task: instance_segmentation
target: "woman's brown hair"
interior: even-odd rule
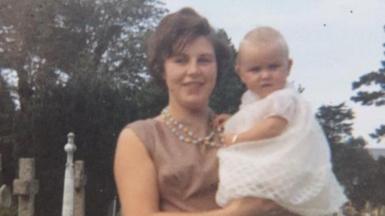
[[[215,31],[210,25],[206,18],[200,16],[197,12],[190,8],[183,8],[175,13],[172,13],[164,17],[150,37],[147,44],[147,49],[148,65],[152,76],[161,86],[165,87],[165,83],[163,79],[164,73],[164,63],[167,58],[180,51],[190,42],[200,36],[206,37],[213,45],[216,57],[218,69],[218,78],[229,55],[229,48],[226,42],[222,40],[216,35]]]

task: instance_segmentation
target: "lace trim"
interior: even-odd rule
[[[332,174],[330,164],[317,169],[304,169],[301,165],[294,161],[284,163],[268,163],[268,167],[260,164],[254,164],[250,161],[242,161],[242,159],[232,156],[228,157],[224,154],[219,154],[220,163],[220,167],[219,171],[220,179],[218,191],[216,197],[217,203],[221,206],[223,206],[233,199],[250,196],[271,199],[291,211],[306,215],[327,215],[338,211],[338,210],[346,200],[342,192],[338,183],[331,181],[334,177]],[[326,200],[325,206],[320,207],[301,207],[313,199],[314,199],[324,190],[331,185],[333,191],[328,192],[335,193],[334,200]]]

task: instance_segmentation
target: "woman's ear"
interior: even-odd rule
[[[240,68],[238,63],[236,63],[235,66],[235,71],[239,76],[239,70]]]
[[[160,77],[163,81],[164,82],[166,82],[166,74],[165,67],[163,67],[163,70]]]

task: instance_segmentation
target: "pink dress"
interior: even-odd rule
[[[153,162],[157,173],[157,180],[159,192],[159,204],[160,210],[170,212],[196,212],[221,208],[215,203],[215,195],[218,183],[218,173],[217,148],[211,147],[202,152],[200,146],[181,143],[179,140],[164,123],[155,119],[148,119],[134,122],[128,125],[143,143]]]

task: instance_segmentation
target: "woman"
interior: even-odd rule
[[[218,40],[207,20],[188,7],[169,15],[163,19],[150,39],[148,49],[149,67],[154,78],[165,86],[169,96],[168,105],[159,116],[154,118],[135,122],[123,129],[118,140],[115,158],[114,169],[116,183],[124,216],[234,216],[265,215],[277,206],[271,202],[259,199],[243,199],[234,201],[224,208],[219,208],[215,202],[215,194],[218,182],[216,153],[221,144],[219,131],[215,129],[211,123],[214,115],[208,106],[209,98],[215,85],[217,77],[217,71],[221,69],[228,49],[225,44]]]

